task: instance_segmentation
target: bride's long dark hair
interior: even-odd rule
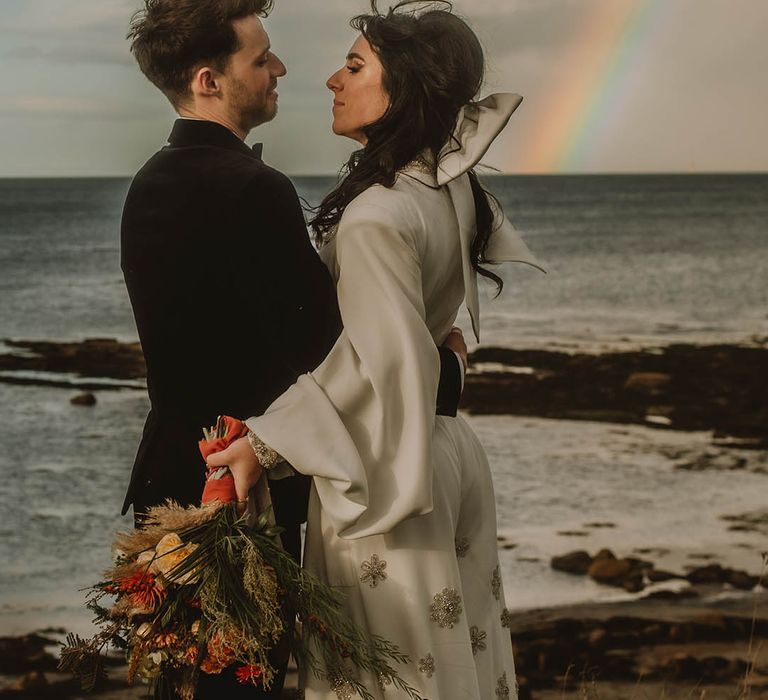
[[[357,16],[350,22],[369,42],[379,58],[383,68],[383,86],[391,102],[383,117],[364,128],[367,140],[365,147],[353,153],[342,171],[345,175],[333,191],[323,199],[310,223],[318,244],[322,244],[338,224],[345,209],[354,198],[373,185],[394,186],[397,172],[427,149],[436,161],[438,154],[451,137],[461,108],[476,97],[484,81],[485,61],[481,43],[466,23],[452,13],[452,4],[446,1],[403,0],[385,13],[379,12],[376,0],[371,0],[371,13]],[[472,263],[477,272],[495,282],[499,293],[504,285],[501,278],[480,266],[485,262],[485,250],[494,227],[494,217],[486,195],[474,171],[469,172],[476,209],[477,229],[471,252]]]

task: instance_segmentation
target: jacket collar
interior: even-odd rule
[[[242,152],[260,160],[262,144],[257,144],[252,148],[243,142],[238,136],[222,125],[211,121],[180,118],[176,120],[168,140],[170,147],[177,148],[203,146],[210,146],[228,149]]]

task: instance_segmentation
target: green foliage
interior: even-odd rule
[[[100,653],[103,645],[98,637],[91,640],[84,640],[77,635],[69,633],[66,638],[66,643],[62,644],[62,648],[58,667],[61,671],[71,673],[77,677],[84,692],[92,692],[101,680],[106,679],[107,675]]]

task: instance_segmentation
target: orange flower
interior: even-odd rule
[[[215,675],[234,662],[236,658],[235,652],[231,647],[227,646],[221,634],[217,632],[207,644],[207,654],[201,663],[200,668],[204,673]]]
[[[262,669],[257,665],[245,665],[236,669],[235,674],[238,681],[242,684],[250,683],[254,685],[258,685],[263,674]]]
[[[184,585],[193,581],[197,574],[195,571],[189,571],[182,576],[175,575],[174,570],[181,565],[186,558],[195,551],[197,545],[192,543],[184,544],[177,533],[168,533],[156,544],[156,557],[152,564],[153,572],[158,573],[169,579],[174,574],[172,582],[180,585]]]
[[[129,596],[134,605],[153,612],[159,604],[165,599],[166,593],[165,589],[160,586],[151,572],[140,572],[122,579],[118,583],[118,587],[119,593]]]
[[[154,640],[154,645],[158,648],[165,648],[174,646],[179,643],[179,638],[173,631],[168,633],[161,633],[156,636]]]

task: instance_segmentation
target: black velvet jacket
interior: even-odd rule
[[[262,162],[259,155],[225,127],[208,121],[177,120],[166,146],[151,158],[134,178],[125,203],[121,233],[121,262],[147,366],[147,380],[151,405],[122,510],[124,515],[132,503],[137,513],[170,497],[186,505],[199,502],[204,480],[204,463],[197,446],[202,427],[212,425],[220,413],[242,418],[260,414],[302,374],[317,367],[333,345],[341,329],[333,281],[310,241],[298,198],[290,179]],[[309,479],[298,476],[270,483],[278,522],[285,527],[304,521]],[[437,412],[455,416],[462,381],[455,356],[441,349],[442,370]]]

